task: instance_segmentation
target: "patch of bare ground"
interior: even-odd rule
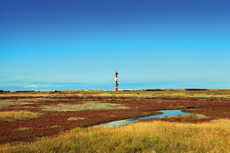
[[[46,98],[17,98],[15,99],[0,99],[0,109],[10,106],[15,105],[17,105],[18,108],[20,105],[27,105],[37,103],[43,101],[50,100],[48,101],[53,101],[56,99]]]
[[[58,125],[54,125],[52,126],[46,126],[46,128],[54,128],[63,127]]]
[[[38,102],[46,100],[51,100],[52,101],[56,99],[48,98],[13,98],[11,99],[1,99],[1,102]]]
[[[21,105],[32,104],[34,103],[28,102],[16,102],[9,100],[1,100],[0,103],[0,109],[13,105]]]
[[[32,127],[20,127],[17,129],[14,130],[16,131],[22,131],[32,129]]]
[[[199,119],[210,119],[210,117],[205,116],[207,115],[199,114],[183,114],[185,115],[180,115],[180,117],[185,117]],[[160,117],[157,119],[161,119],[174,118],[179,117],[179,115],[175,115],[175,116]]]
[[[151,120],[159,120],[173,122],[179,122],[194,123],[198,123],[208,121],[212,120],[211,119],[211,117],[201,114],[195,114],[191,113],[191,114],[178,115],[172,116],[168,116],[156,118],[143,121],[143,122]]]
[[[93,110],[106,110],[123,109],[130,109],[130,107],[126,107],[126,106],[120,104],[106,103],[101,103],[92,101],[90,102],[86,102],[83,104],[61,104],[49,106],[48,105],[44,105],[40,107],[43,111],[76,111]]]
[[[78,117],[71,117],[66,120],[84,120],[86,118]]]

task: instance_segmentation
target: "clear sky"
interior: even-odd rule
[[[115,71],[118,71],[118,81],[120,89],[157,89],[199,88],[230,89],[230,0],[224,0],[66,0],[1,0],[0,5],[0,90],[29,90],[94,89],[114,90]]]

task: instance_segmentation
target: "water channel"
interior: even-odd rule
[[[120,126],[128,124],[142,120],[146,119],[155,118],[167,116],[181,115],[188,114],[190,113],[181,112],[181,110],[161,110],[156,112],[161,112],[164,114],[155,115],[146,117],[138,118],[127,119],[125,120],[113,121],[108,123],[97,125],[99,126],[114,127]]]

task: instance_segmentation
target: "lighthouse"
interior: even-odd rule
[[[115,75],[115,85],[114,83],[115,87],[115,91],[118,91],[118,86],[119,84],[117,82],[117,76],[118,72],[116,70]]]

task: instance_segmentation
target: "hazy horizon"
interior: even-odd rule
[[[23,90],[41,90],[94,89],[113,90],[115,81],[115,71],[118,71],[118,89],[178,89],[191,88],[214,89],[230,89],[230,84],[230,22],[229,18],[230,12],[230,0],[173,0],[147,0],[143,1],[137,0],[86,0],[82,1],[76,0],[63,1],[59,0],[19,0],[0,1],[0,90],[10,91]]]

